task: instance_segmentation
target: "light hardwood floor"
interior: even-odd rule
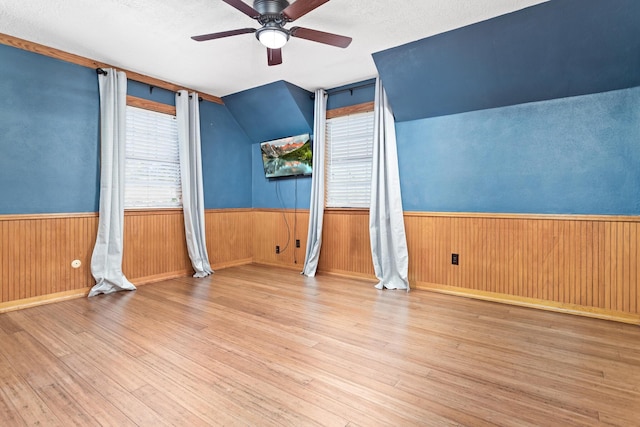
[[[640,327],[419,291],[376,291],[370,282],[325,275],[310,280],[290,270],[251,265],[220,270],[207,279],[176,279],[141,287],[135,292],[72,300],[0,315],[0,425],[81,425],[146,426],[179,425],[332,426],[487,425],[524,426],[640,425]]]

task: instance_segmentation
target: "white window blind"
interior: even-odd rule
[[[126,159],[125,170],[125,208],[159,208],[182,207],[182,197],[176,116],[129,106],[127,106],[127,127],[125,155]]]
[[[373,136],[374,116],[373,112],[367,112],[333,118],[326,121],[326,207],[341,208],[339,207],[369,208],[371,175],[373,150]]]

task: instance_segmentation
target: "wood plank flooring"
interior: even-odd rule
[[[240,425],[263,426],[452,426],[640,426],[640,327],[420,291],[376,291],[371,282],[331,276],[310,279],[286,269],[250,265],[221,270],[206,279],[176,279],[141,287],[135,292],[72,300],[0,315],[0,425],[89,426]]]

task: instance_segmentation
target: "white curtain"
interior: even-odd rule
[[[98,73],[100,100],[100,135],[101,157],[99,215],[98,233],[91,260],[91,271],[96,283],[89,292],[89,297],[101,294],[107,294],[123,290],[136,290],[135,286],[127,280],[122,271],[124,210],[124,180],[126,121],[126,101],[127,81],[125,73],[110,68]]]
[[[322,241],[322,237],[324,206],[324,187],[325,175],[324,170],[325,158],[325,137],[327,94],[324,90],[320,89],[315,91],[314,124],[313,169],[308,234],[305,257],[305,261],[302,273],[309,277],[314,277],[316,272],[319,259]]]
[[[176,114],[178,129],[178,137],[180,158],[181,180],[186,241],[189,256],[195,272],[194,277],[205,277],[214,272],[210,265],[206,245],[202,168],[201,149],[199,104],[198,94],[194,92],[190,94],[185,90],[180,90],[176,95]]]
[[[376,84],[374,114],[374,131],[370,215],[369,225],[372,255],[375,273],[379,281],[375,288],[382,289],[404,289],[409,290],[408,273],[408,252],[404,224],[398,165],[395,127],[393,115],[380,79],[378,77]]]

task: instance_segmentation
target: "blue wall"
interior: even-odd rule
[[[160,88],[151,86],[145,83],[128,80],[127,85],[127,94],[133,96],[161,103],[168,105],[175,106],[175,92]]]
[[[419,120],[396,124],[403,202],[405,210],[414,211],[594,214],[640,214],[640,87],[622,90]]]
[[[94,70],[0,44],[0,214],[94,212],[98,210],[99,184],[98,160],[99,156],[99,101],[97,77]]]
[[[247,136],[224,105],[203,101],[200,106],[203,176],[205,203],[205,208],[209,209],[234,208],[248,208],[252,206],[252,169],[251,165],[252,153],[252,147]]]
[[[291,209],[300,208],[309,209],[311,176],[283,179],[265,179],[259,143],[264,141],[306,133],[313,132],[313,112],[314,104],[311,98],[311,93],[287,82],[278,81],[273,83],[250,89],[227,96],[223,99],[230,112],[247,134],[249,143],[244,147],[237,146],[237,149],[247,153],[248,159],[250,184],[249,193],[251,206],[257,208],[284,208]]]
[[[0,214],[97,212],[99,197],[99,95],[97,78],[95,70],[0,44]],[[200,104],[205,208],[246,208],[252,205],[252,183],[251,142],[225,106],[204,101]],[[128,94],[175,106],[175,92],[132,81],[128,81]]]
[[[207,101],[200,101],[201,134],[204,196],[206,209],[243,208],[251,208],[251,155],[250,140],[226,106]],[[134,81],[128,81],[127,94],[169,105],[175,105],[175,92]]]
[[[640,214],[640,87],[494,108],[397,123],[398,147],[404,205],[408,211],[452,211],[579,214]],[[99,107],[96,71],[0,44],[0,214],[97,211],[98,205],[99,153]],[[206,208],[309,208],[311,177],[267,181],[263,174],[259,141],[311,131],[312,116],[308,92],[283,81],[228,97],[230,106],[201,102],[202,149]],[[373,87],[329,95],[328,107],[332,109],[373,100]],[[129,81],[128,94],[174,105],[173,92]],[[635,70],[639,60],[637,55],[619,62],[614,58],[603,65],[608,72],[623,73]],[[411,91],[424,98],[424,92],[410,85]],[[267,120],[259,115],[266,110],[273,115]],[[605,54],[599,48],[592,53],[598,58]],[[628,19],[623,19],[624,31],[629,31]],[[459,81],[449,75],[451,85]],[[599,17],[589,15],[591,24]]]
[[[252,143],[258,143],[279,138],[313,132],[313,101],[311,97],[311,93],[284,81],[278,81],[273,83],[250,89],[223,97],[225,104],[247,135]]]
[[[265,179],[259,142],[251,145],[252,167],[252,185],[251,189],[252,199],[252,206],[256,208],[279,209],[283,207],[287,209],[308,209],[311,197],[311,177],[307,176],[285,179]],[[328,90],[327,109],[334,109],[373,101],[375,90],[375,79],[373,79]],[[312,132],[312,128],[300,132],[300,128],[291,128],[281,136],[295,135],[297,133]],[[307,105],[308,101],[308,93],[298,94],[301,100],[298,104]],[[313,103],[311,105],[311,123],[313,123]],[[271,89],[279,87],[275,85],[266,85]],[[243,104],[238,104],[235,108],[241,108]],[[347,90],[353,87],[357,88],[352,91]],[[335,91],[339,93],[330,94]],[[308,111],[305,115],[309,115]]]

